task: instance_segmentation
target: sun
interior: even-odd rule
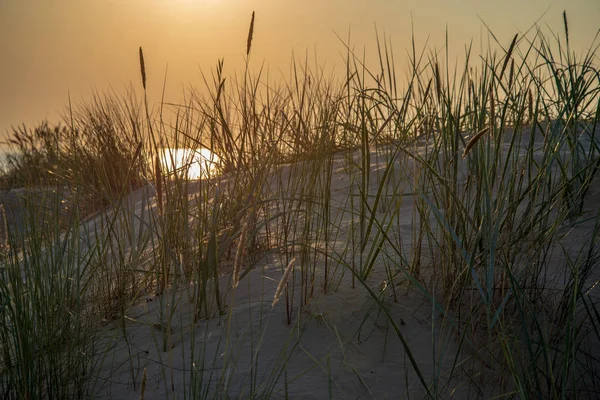
[[[172,177],[176,174],[181,177],[191,180],[197,180],[210,177],[214,173],[218,166],[220,161],[219,157],[208,149],[204,148],[195,149],[187,148],[162,148],[159,157],[161,162],[161,166],[168,176]]]

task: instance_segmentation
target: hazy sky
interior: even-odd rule
[[[410,45],[412,19],[418,44],[423,45],[428,37],[431,46],[442,47],[447,25],[451,47],[460,52],[472,38],[478,49],[484,20],[501,42],[508,44],[515,33],[526,30],[546,11],[541,26],[549,25],[555,32],[562,32],[562,11],[566,9],[569,20],[570,36],[574,49],[588,48],[600,25],[600,0],[252,0],[0,0],[0,139],[12,125],[24,123],[32,125],[45,119],[56,120],[67,104],[69,92],[73,101],[89,98],[94,89],[101,92],[112,88],[121,92],[130,82],[140,89],[138,47],[143,45],[147,66],[150,98],[158,101],[165,71],[168,63],[167,99],[178,102],[184,86],[202,87],[200,68],[207,72],[223,57],[227,74],[239,70],[245,55],[247,33],[252,10],[257,11],[251,63],[258,66],[263,61],[269,66],[270,76],[286,75],[293,52],[302,58],[308,49],[310,55],[317,54],[319,64],[342,65],[343,47],[335,33],[346,39],[351,27],[353,47],[376,56],[374,24],[391,36],[397,65]]]

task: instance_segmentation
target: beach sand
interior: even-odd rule
[[[503,383],[491,359],[498,354],[487,353],[484,344],[461,339],[462,334],[452,323],[454,316],[432,305],[431,294],[420,289],[420,281],[412,281],[401,259],[377,258],[369,278],[362,284],[354,280],[344,264],[352,262],[344,252],[355,215],[347,210],[352,183],[347,172],[347,157],[359,159],[359,152],[334,155],[331,180],[331,218],[339,232],[329,244],[328,275],[328,292],[323,294],[325,259],[313,260],[297,257],[287,299],[293,306],[289,325],[286,310],[286,295],[273,307],[273,298],[289,258],[276,251],[268,250],[254,264],[246,261],[243,266],[247,271],[236,290],[232,288],[231,269],[224,268],[219,285],[226,305],[220,314],[215,305],[199,319],[192,297],[195,285],[180,283],[160,293],[146,291],[128,305],[124,317],[104,320],[96,347],[103,353],[95,377],[95,395],[101,399],[139,399],[143,389],[145,399],[197,397],[218,398],[273,398],[308,399],[325,398],[348,399],[423,398],[428,394],[421,380],[440,398],[487,398],[516,389],[509,383]],[[410,183],[414,179],[415,161],[400,153],[395,154],[396,169],[387,184],[393,196],[377,212],[384,216],[393,207],[399,207],[398,218],[388,232],[400,239],[399,245],[408,258],[415,247],[411,239],[415,225],[412,212],[415,199]],[[561,244],[576,253],[582,242],[594,233],[594,219],[600,203],[600,185],[596,177],[588,192],[583,211],[588,221],[562,228]],[[122,203],[133,214],[130,230],[136,234],[153,227],[146,222],[157,213],[155,189],[149,185],[132,192]],[[564,253],[555,248],[556,255],[549,266],[546,286],[560,290],[566,282]],[[5,205],[11,226],[23,226],[19,198],[23,192],[12,191],[3,194],[2,201]],[[389,150],[371,149],[371,190],[377,190],[385,169],[385,161],[380,154],[393,154],[392,145]],[[316,277],[313,296],[301,308],[301,264],[310,262]],[[297,170],[288,165],[280,165],[264,192],[274,194],[278,181],[293,179]],[[91,232],[107,217],[104,213],[83,223],[80,232]],[[435,260],[431,259],[421,272],[423,282],[437,273]],[[201,183],[190,183],[189,198],[199,193]],[[599,281],[599,271],[596,267],[587,278],[587,283]],[[467,159],[460,164],[461,177],[468,177]],[[600,343],[590,342],[589,346],[600,359]],[[390,265],[397,274],[391,278],[387,275]],[[519,145],[523,148],[529,140],[525,136]],[[91,244],[96,239],[88,234],[87,239]],[[225,178],[213,184],[225,184]]]

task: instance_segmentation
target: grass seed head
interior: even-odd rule
[[[251,48],[252,41],[253,37],[254,29],[255,16],[255,12],[253,11],[247,40],[247,56],[249,55]]]
[[[529,123],[532,123],[533,119],[533,96],[532,91],[533,90],[529,89],[528,94],[528,114]]]
[[[439,71],[439,67],[437,63],[436,62],[435,66],[436,88],[438,100],[439,101],[441,101],[441,79]]]
[[[567,45],[569,44],[569,34],[567,18],[566,11],[565,9],[563,12],[563,19],[565,32]]]
[[[480,138],[492,128],[488,126],[476,134],[468,143],[464,150],[462,157],[463,159],[466,158],[466,157],[469,152]]]
[[[237,249],[234,263],[233,278],[233,288],[236,288],[239,284],[239,277],[243,261],[243,255],[246,243],[247,233],[249,225],[249,220],[247,220],[243,227],[240,237]]]
[[[512,59],[511,64],[509,75],[509,80],[508,87],[509,91],[512,86],[514,75],[514,59]]]
[[[285,270],[283,275],[279,283],[273,299],[272,306],[273,307],[277,304],[289,279],[290,279],[294,264],[295,260],[295,258],[293,258],[289,263]]]
[[[507,52],[499,78],[501,80],[508,64],[509,60],[510,60],[516,44],[518,36],[516,33],[511,43]]]
[[[142,47],[140,45],[139,52],[140,66],[142,81],[143,87],[145,91],[146,89],[146,74],[144,58]]]

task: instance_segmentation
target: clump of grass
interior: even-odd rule
[[[73,236],[68,235],[62,240],[57,215],[51,222],[46,221],[46,227],[53,231],[49,234],[43,235],[38,231],[39,227],[26,227],[29,235],[23,231],[16,233],[11,230],[9,240],[11,245],[0,261],[0,296],[4,300],[0,317],[0,395],[4,398],[79,398],[91,395],[90,374],[101,356],[101,351],[95,342],[98,331],[83,289],[89,284],[89,278],[81,268],[89,254],[80,258],[73,245],[78,243]],[[53,202],[52,196],[41,200]],[[39,224],[35,218],[24,219]]]

